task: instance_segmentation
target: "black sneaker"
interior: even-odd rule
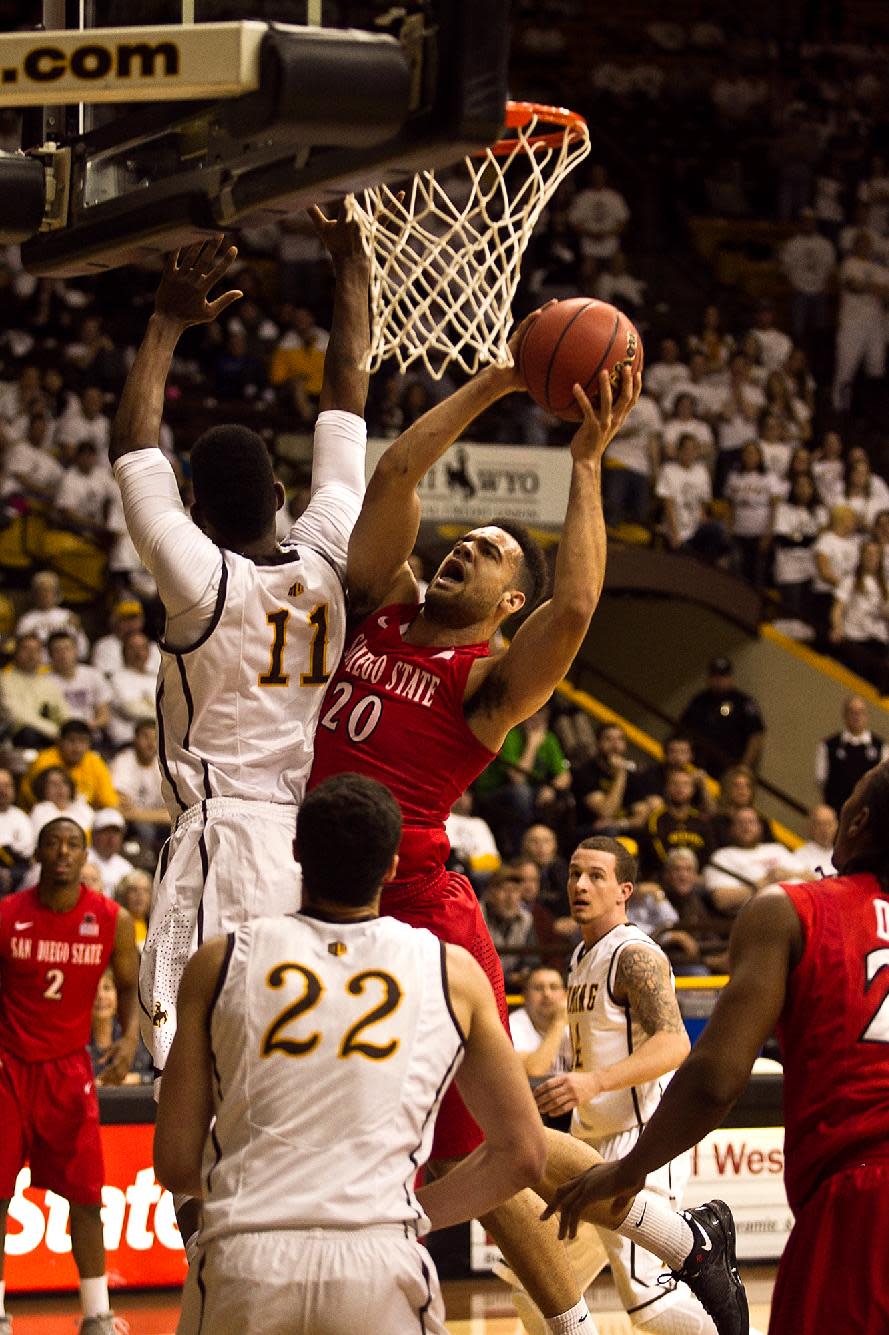
[[[676,1279],[686,1284],[712,1319],[720,1335],[749,1335],[749,1314],[746,1294],[737,1269],[735,1228],[732,1214],[726,1202],[715,1200],[681,1213],[694,1234],[695,1242],[691,1252],[681,1268],[671,1272]]]

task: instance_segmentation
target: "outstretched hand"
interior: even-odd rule
[[[599,405],[595,409],[579,384],[574,384],[573,393],[583,415],[583,420],[571,442],[571,453],[575,461],[601,459],[609,443],[624,425],[630,412],[635,405],[641,393],[642,381],[641,372],[633,373],[627,365],[621,368],[620,389],[616,400],[613,395],[609,372],[604,369],[599,375]]]
[[[335,264],[345,261],[358,260],[366,261],[366,254],[363,247],[360,227],[357,221],[352,218],[344,202],[337,217],[333,219],[326,216],[319,207],[313,206],[308,209],[308,216],[317,235],[324,245]]]
[[[557,1188],[552,1200],[542,1214],[541,1219],[548,1219],[555,1214],[559,1214],[559,1239],[574,1239],[585,1207],[597,1202],[610,1201],[615,1226],[623,1220],[633,1198],[644,1186],[644,1177],[640,1179],[626,1169],[624,1159],[611,1163],[600,1163]]]
[[[210,302],[206,295],[228,271],[237,256],[237,247],[229,246],[220,253],[225,238],[219,235],[203,242],[198,242],[168,255],[155,301],[156,312],[178,323],[183,329],[193,325],[212,322],[230,305],[243,296],[242,290],[234,289],[223,293]]]

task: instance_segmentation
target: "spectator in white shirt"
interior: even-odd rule
[[[664,425],[662,433],[665,454],[670,458],[676,458],[676,448],[680,439],[688,434],[693,435],[699,444],[699,456],[711,471],[715,465],[715,440],[713,431],[708,423],[696,415],[696,399],[692,393],[681,392],[676,397],[672,416]]]
[[[73,451],[83,440],[90,440],[95,446],[100,466],[109,469],[108,453],[111,427],[110,419],[104,411],[104,393],[98,386],[87,386],[78,396],[74,396],[55,426],[54,440],[62,447],[66,445]]]
[[[786,481],[797,440],[787,435],[781,419],[767,409],[760,416],[758,439],[760,448],[766,468],[776,478],[785,483],[784,494],[786,494]]]
[[[90,440],[84,440],[76,447],[73,464],[66,469],[55,497],[56,508],[71,526],[101,540],[108,537],[108,520],[115,483],[109,471],[98,464],[96,445]]]
[[[595,280],[593,292],[598,299],[616,305],[632,318],[636,319],[644,304],[647,284],[644,280],[635,277],[629,272],[626,257],[619,249],[609,258],[606,269]]]
[[[568,221],[579,237],[583,256],[606,260],[620,248],[620,236],[630,218],[629,208],[623,196],[607,184],[607,172],[602,164],[594,164],[589,171],[589,184],[576,195],[569,208]]]
[[[713,377],[708,370],[706,357],[702,352],[692,353],[689,359],[687,380],[677,381],[665,392],[661,405],[665,414],[672,414],[678,396],[683,393],[691,393],[695,401],[695,409],[698,416],[708,421],[714,420],[718,415],[725,396],[725,384],[723,376]]]
[[[787,334],[776,327],[774,308],[767,304],[763,304],[757,310],[753,327],[751,331],[755,336],[761,350],[762,364],[767,372],[782,369],[793,347],[792,339]]]
[[[704,309],[701,333],[691,335],[687,341],[690,354],[699,353],[705,357],[708,374],[715,376],[725,372],[734,349],[734,339],[723,329],[721,312],[717,304],[710,304]]]
[[[761,842],[761,824],[759,815],[753,807],[742,807],[733,814],[731,825],[731,843],[716,850],[703,871],[704,886],[713,908],[720,913],[735,914],[760,890],[775,882],[803,879],[790,851],[782,844],[775,842]]]
[[[78,656],[85,656],[89,649],[89,641],[80,626],[79,618],[72,610],[60,606],[61,586],[58,576],[52,571],[44,570],[35,573],[31,581],[31,596],[32,606],[21,615],[16,625],[16,635],[36,634],[46,650],[50,636],[55,632],[62,631],[70,633],[74,639]]]
[[[109,705],[111,694],[106,677],[95,668],[78,660],[77,647],[73,634],[67,630],[58,630],[51,634],[48,641],[48,650],[51,668],[51,677],[56,683],[65,701],[70,717],[81,719],[89,725],[94,734],[101,733],[107,726],[110,714]]]
[[[651,505],[651,482],[660,457],[662,417],[656,401],[643,391],[628,421],[613,439],[606,456],[602,482],[603,504],[606,523],[613,527],[622,523],[647,524]]]
[[[806,443],[812,438],[811,413],[807,405],[794,394],[785,370],[769,372],[764,389],[766,402],[765,410],[778,418],[781,424],[783,437],[797,443]]]
[[[831,430],[824,433],[821,444],[813,452],[811,470],[819,496],[826,505],[833,505],[842,492],[845,467],[843,441],[838,431]]]
[[[860,449],[849,453],[842,485],[833,498],[837,504],[845,504],[856,512],[859,529],[865,531],[871,528],[878,514],[889,507],[889,488],[883,478],[873,473],[870,463],[864,451]]]
[[[879,512],[874,519],[871,530],[871,537],[880,544],[882,554],[882,562],[884,574],[889,580],[889,508]]]
[[[20,888],[30,864],[35,845],[35,840],[29,818],[14,802],[15,782],[12,772],[6,766],[0,766],[0,898]]]
[[[39,639],[34,633],[17,636],[13,659],[0,673],[0,720],[8,726],[12,745],[23,748],[41,748],[51,745],[58,736],[60,727],[67,717],[67,711],[63,697],[42,663],[43,650]]]
[[[150,665],[150,643],[143,631],[132,631],[125,637],[122,647],[123,666],[110,677],[110,717],[107,729],[109,739],[113,748],[120,748],[133,742],[135,725],[139,721],[154,714],[157,675]]]
[[[851,221],[840,229],[837,240],[840,255],[844,258],[853,251],[859,233],[864,232],[870,239],[873,251],[873,258],[878,260],[882,258],[884,252],[880,233],[873,226],[870,206],[866,202],[858,200],[854,208]]]
[[[832,608],[836,592],[842,582],[856,570],[861,539],[856,534],[857,518],[854,511],[846,505],[833,505],[830,510],[829,527],[817,537],[813,550],[816,568],[812,583],[812,610],[813,622],[820,636],[826,638],[829,627]]]
[[[160,770],[158,765],[156,725],[153,720],[144,720],[137,727],[133,746],[124,748],[109,765],[115,785],[127,785],[120,788],[121,810],[126,818],[129,832],[144,848],[158,857],[170,832],[170,820],[168,812],[162,803]]]
[[[819,233],[814,210],[807,207],[800,211],[799,229],[780,249],[780,262],[791,288],[791,332],[796,343],[803,343],[810,334],[817,336],[826,328],[829,316],[829,296],[836,265],[836,251],[831,241]]]
[[[720,493],[727,475],[739,462],[741,448],[749,441],[757,437],[760,413],[765,405],[764,389],[752,380],[750,360],[745,352],[736,352],[729,363],[729,380],[718,406],[717,419],[717,443],[718,451],[715,475],[715,486]]]
[[[742,575],[759,587],[764,583],[770,545],[772,511],[775,503],[785,492],[780,480],[766,468],[760,444],[751,440],[740,451],[740,466],[729,474],[722,493],[731,506],[730,527],[733,540],[738,553]]]
[[[7,425],[12,436],[23,433],[26,429],[30,415],[35,408],[44,406],[41,388],[41,380],[39,366],[29,362],[22,365],[16,380],[4,382],[0,387],[0,417]]]
[[[693,435],[687,434],[679,439],[676,459],[665,461],[658,474],[656,493],[663,504],[665,531],[668,544],[672,549],[677,550],[689,544],[696,547],[696,541],[703,528],[707,534],[708,508],[712,499],[712,491],[709,471],[701,461],[698,442]],[[713,525],[719,539],[715,556],[719,555],[726,549],[726,537],[720,525]]]
[[[445,828],[453,853],[466,868],[471,878],[479,877],[483,879],[501,865],[501,857],[489,825],[484,819],[473,814],[473,799],[470,791],[466,791],[458,798],[445,822]]]
[[[643,375],[644,391],[660,402],[666,392],[682,381],[687,381],[689,377],[689,369],[686,363],[681,359],[680,346],[676,338],[668,337],[660,341],[659,360],[645,367]]]
[[[874,683],[883,695],[889,687],[889,663],[886,656],[889,643],[889,590],[883,570],[881,546],[873,540],[865,540],[861,545],[858,563],[853,575],[846,576],[835,590],[829,637],[842,661]]]
[[[885,306],[889,298],[889,269],[873,259],[873,242],[866,232],[860,231],[857,235],[850,255],[842,262],[839,272],[840,300],[837,326],[835,371],[832,392],[833,407],[838,412],[848,412],[851,406],[853,381],[862,365],[866,376],[875,381],[884,377],[886,366]]]
[[[789,497],[777,501],[772,521],[773,569],[774,583],[781,596],[783,613],[787,617],[805,622],[810,621],[812,582],[816,572],[814,544],[827,523],[827,510],[820,504],[811,475],[802,473],[791,478]]]
[[[95,812],[87,800],[76,793],[74,782],[62,766],[49,766],[36,774],[32,782],[34,795],[37,800],[29,814],[33,835],[36,841],[42,827],[51,820],[64,816],[76,821],[88,834],[92,828]]]
[[[539,965],[530,972],[524,988],[524,1005],[510,1014],[510,1032],[515,1049],[521,1058],[530,1079],[537,1082],[554,1074],[572,1069],[573,1057],[567,1023],[567,994],[563,978],[558,970],[546,965]]]
[[[121,854],[126,821],[116,808],[105,808],[96,812],[93,820],[91,862],[98,868],[102,882],[102,891],[108,898],[114,898],[118,886],[123,877],[134,870],[133,864]]]
[[[53,501],[63,476],[63,469],[50,452],[50,432],[48,414],[42,406],[37,406],[30,414],[26,427],[26,437],[15,439],[5,455],[2,486],[4,496],[17,495],[49,502]]]
[[[808,832],[809,838],[793,852],[794,860],[800,869],[810,877],[821,876],[834,876],[836,872],[832,859],[833,846],[838,826],[837,814],[832,807],[823,802],[813,807],[809,814]]]
[[[144,631],[145,623],[143,606],[137,598],[125,595],[113,607],[110,618],[111,632],[97,639],[93,645],[92,664],[108,677],[112,676],[123,667],[123,641],[132,631]],[[149,666],[156,675],[160,665],[160,652],[158,646],[152,642],[149,653]]]

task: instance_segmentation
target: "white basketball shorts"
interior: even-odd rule
[[[300,904],[300,870],[293,853],[297,807],[231,798],[212,798],[189,809],[179,819],[163,851],[155,877],[149,926],[141,958],[139,985],[140,1017],[143,1037],[159,1073],[163,1068],[176,1030],[176,1000],[184,967],[199,945],[254,918],[297,911]]]
[[[201,1248],[185,1282],[177,1335],[346,1335],[445,1335],[444,1310],[436,1269],[426,1249],[399,1226],[353,1230],[305,1230],[241,1233],[214,1239]]]

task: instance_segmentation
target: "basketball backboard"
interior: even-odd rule
[[[24,264],[35,274],[85,275],[169,250],[192,238],[329,201],[368,185],[405,179],[424,166],[444,166],[497,139],[503,122],[508,51],[508,0],[405,0],[398,5],[366,0],[43,0],[44,30],[0,36],[0,106],[22,106],[24,156],[0,157],[0,183],[16,181],[16,190],[0,189],[0,235],[21,240]]]

